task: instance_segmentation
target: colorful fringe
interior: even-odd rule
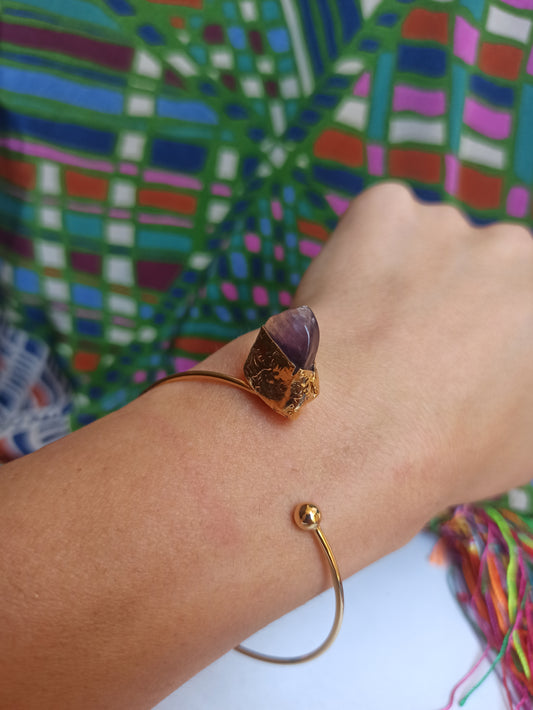
[[[505,689],[510,707],[514,710],[533,710],[533,639],[530,631],[533,627],[533,518],[518,515],[507,509],[497,509],[488,503],[477,506],[461,506],[455,509],[451,518],[438,521],[434,527],[443,540],[455,566],[454,580],[457,597],[467,616],[486,644],[489,656],[493,661],[491,668],[497,670]],[[459,702],[464,705],[470,692]]]

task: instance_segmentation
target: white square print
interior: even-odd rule
[[[207,214],[208,222],[213,223],[218,223],[222,221],[228,213],[229,209],[229,204],[226,202],[218,200],[211,200],[208,206]]]
[[[257,9],[254,0],[241,0],[240,4],[241,12],[242,16],[245,21],[250,22],[257,20]]]
[[[145,146],[146,138],[142,133],[132,132],[125,132],[120,136],[119,149],[119,154],[122,159],[137,161],[142,160]]]
[[[219,69],[226,69],[228,70],[233,68],[233,56],[228,50],[224,49],[215,49],[210,52],[211,61],[214,66]]]
[[[62,220],[61,219],[61,213],[59,209],[54,207],[47,206],[41,207],[39,216],[41,225],[46,228],[56,230],[61,229]]]
[[[161,62],[143,49],[137,51],[135,59],[135,71],[140,75],[156,79],[160,77],[162,70]]]
[[[133,277],[132,264],[130,260],[126,258],[117,256],[109,256],[105,259],[104,272],[104,276],[109,283],[130,286],[133,282]]]
[[[67,283],[60,279],[52,278],[44,278],[44,290],[47,297],[57,301],[67,301],[69,298],[69,289]]]
[[[57,195],[61,193],[61,183],[59,166],[52,163],[44,162],[39,165],[39,183],[42,192],[49,195]]]
[[[65,251],[62,245],[42,241],[37,243],[37,252],[38,258],[42,265],[55,268],[63,268],[65,265]]]
[[[194,63],[187,56],[182,53],[174,52],[167,55],[166,59],[178,72],[184,76],[191,76],[197,74],[198,72]]]
[[[154,99],[151,95],[141,94],[132,94],[128,97],[127,108],[128,114],[134,116],[151,116],[154,112]]]
[[[109,243],[119,246],[124,246],[128,247],[133,245],[135,236],[133,225],[127,222],[113,221],[109,221],[106,227],[106,238]]]
[[[299,84],[297,79],[294,75],[290,77],[287,77],[281,80],[280,84],[280,88],[281,94],[285,99],[295,98],[299,97],[300,93]]]
[[[260,97],[264,95],[263,85],[261,81],[256,77],[245,77],[241,79],[241,84],[243,91],[247,97]]]
[[[237,151],[232,148],[226,147],[220,149],[217,156],[216,169],[216,176],[225,180],[230,180],[234,179],[237,173],[239,157]]]
[[[135,203],[136,192],[134,183],[124,180],[115,180],[112,186],[111,195],[111,200],[114,206],[121,207],[132,207]]]

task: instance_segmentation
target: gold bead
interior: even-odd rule
[[[295,523],[298,527],[304,530],[316,530],[320,523],[321,517],[321,513],[317,506],[311,503],[299,504],[295,509],[293,515]]]

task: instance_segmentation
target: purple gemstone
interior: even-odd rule
[[[263,327],[284,353],[298,369],[310,370],[314,369],[314,364],[319,342],[319,327],[313,312],[308,306],[300,306],[300,307],[287,310],[270,318]]]

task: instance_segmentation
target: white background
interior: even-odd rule
[[[331,649],[315,661],[295,666],[274,666],[231,652],[207,668],[157,706],[157,710],[336,710],[347,708],[366,710],[440,710],[447,705],[451,688],[470,670],[482,653],[481,644],[463,615],[449,587],[446,568],[433,566],[428,559],[435,540],[433,536],[422,533],[406,546],[345,581],[345,618],[341,632]],[[245,645],[269,653],[283,655],[298,654],[313,649],[327,634],[334,614],[334,595],[331,590],[259,632]],[[499,681],[494,672],[464,705],[465,710],[505,710],[507,706]],[[459,708],[458,701],[488,669],[488,663],[484,661],[479,670],[458,692],[453,708]]]

